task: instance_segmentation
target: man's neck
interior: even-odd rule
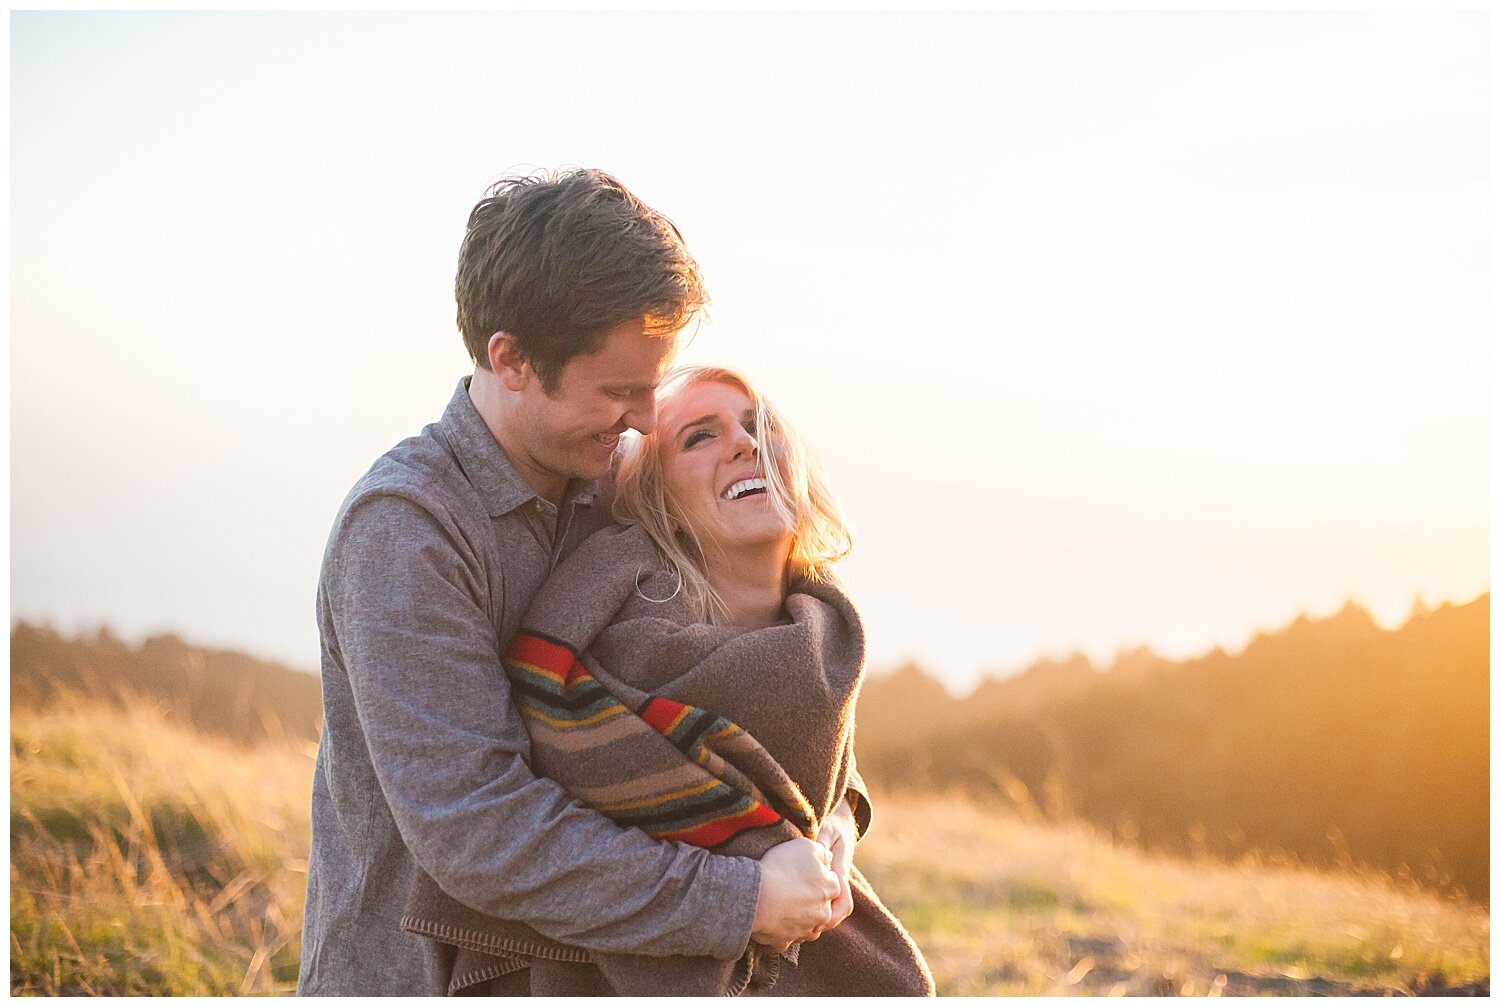
[[[470,399],[479,415],[517,473],[535,493],[561,507],[568,481],[567,477],[550,471],[542,467],[529,455],[516,431],[516,421],[512,400],[494,374],[481,368],[476,368],[468,389]]]

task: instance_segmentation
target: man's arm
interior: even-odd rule
[[[850,764],[846,784],[846,798],[851,809],[856,830],[856,839],[862,839],[868,832],[872,819],[872,807],[869,795],[869,790],[859,773],[851,749]]]
[[[327,586],[336,637],[375,774],[402,838],[418,864],[453,896],[487,914],[524,921],[553,938],[594,950],[734,958],[743,952],[755,921],[761,871],[747,859],[711,856],[701,849],[653,841],[637,830],[626,830],[573,800],[556,783],[532,775],[523,758],[530,748],[524,726],[512,705],[494,626],[477,600],[485,589],[479,564],[456,526],[411,500],[381,495],[356,504],[343,520]]]

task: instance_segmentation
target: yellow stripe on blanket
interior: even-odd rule
[[[660,733],[668,737],[673,733],[687,716],[694,711],[692,707],[684,706],[682,710],[667,724],[665,728],[660,730]]]
[[[651,797],[622,803],[595,806],[597,811],[608,813],[636,809],[696,795],[708,791],[723,782],[716,779],[712,779],[704,783],[680,790]]]
[[[711,733],[706,733],[701,740],[705,741],[716,741],[730,736],[741,730],[736,724],[731,723],[720,731]]]
[[[508,658],[506,663],[513,668],[520,669],[537,676],[559,684],[564,684],[566,680],[566,674],[559,674],[541,666]]]
[[[611,707],[583,720],[561,720],[550,717],[531,707],[525,706],[516,707],[523,715],[539,721],[559,730],[564,730],[587,727],[622,714],[629,714],[629,710],[622,706]]]

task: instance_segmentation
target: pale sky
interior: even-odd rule
[[[436,419],[469,364],[453,322],[452,277],[465,217],[488,183],[512,171],[578,165],[605,168],[678,223],[710,283],[712,314],[680,359],[737,366],[757,381],[819,450],[857,531],[844,573],[867,620],[874,669],[915,657],[955,688],[1080,648],[1100,663],[1139,643],[1181,659],[1356,599],[1388,626],[1402,622],[1414,599],[1466,601],[1489,588],[1489,28],[1486,14],[564,13],[452,14],[17,14],[12,16],[12,615],[72,629],[107,622],[129,639],[162,629],[315,669],[314,592],[324,540],[344,493],[381,452]]]

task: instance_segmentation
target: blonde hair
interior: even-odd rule
[[[852,550],[852,535],[815,455],[772,405],[739,373],[724,367],[696,366],[676,369],[664,380],[659,400],[664,402],[694,386],[706,383],[725,384],[742,390],[753,402],[756,438],[770,502],[792,530],[793,540],[788,561],[790,578],[817,581],[826,578],[833,564]],[[669,438],[660,432],[634,439],[625,448],[617,474],[614,516],[623,523],[641,526],[655,544],[668,571],[676,576],[678,588],[705,622],[716,623],[726,616],[727,608],[707,580],[704,544],[682,518],[685,511],[666,483],[664,457]]]

